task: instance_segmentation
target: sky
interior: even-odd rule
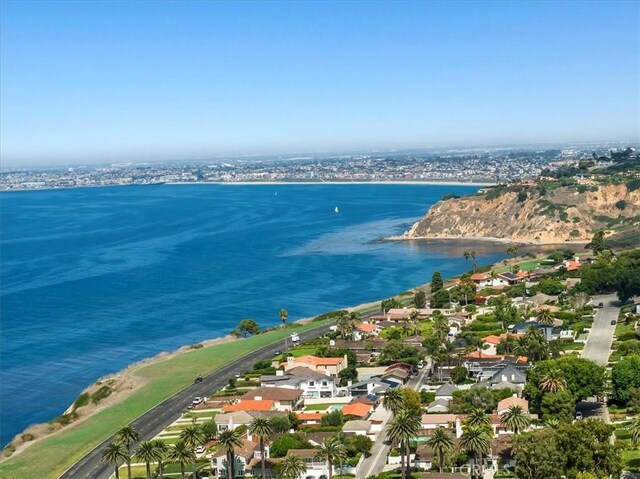
[[[39,1],[35,2],[3,0],[0,7],[0,150],[2,164],[16,166],[203,159],[226,155],[284,154],[307,152],[367,151],[458,146],[587,141],[637,141],[640,135],[640,1],[564,2],[267,2]]]

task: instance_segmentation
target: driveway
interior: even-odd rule
[[[616,326],[611,324],[611,320],[617,320],[620,310],[620,305],[616,295],[612,294],[608,295],[597,295],[593,297],[593,303],[596,305],[602,301],[605,307],[597,309],[592,328],[589,334],[584,348],[582,352],[582,357],[589,359],[604,367],[607,364],[610,353],[611,347]]]

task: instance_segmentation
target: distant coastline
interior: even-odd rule
[[[162,184],[173,185],[206,184],[221,185],[233,185],[238,186],[249,185],[253,186],[258,185],[386,185],[403,185],[407,184],[416,185],[424,185],[445,186],[449,185],[456,186],[494,186],[496,183],[474,181],[467,182],[461,181],[431,180],[389,180],[373,181],[367,180],[359,181],[345,180],[343,181],[248,181],[226,182],[168,182]]]

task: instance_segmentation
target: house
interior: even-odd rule
[[[223,412],[234,412],[238,411],[253,412],[262,412],[271,411],[275,410],[275,404],[273,400],[241,400],[233,404],[227,404],[222,407]]]
[[[275,410],[287,412],[299,409],[303,404],[302,393],[303,391],[299,389],[294,389],[274,387],[261,387],[248,392],[241,398],[240,405],[245,401],[271,401]]]
[[[490,335],[482,338],[482,350],[488,354],[493,355],[497,354],[497,347],[501,341],[510,337],[515,338],[519,338],[523,335],[517,334],[506,334],[504,333],[499,335]]]
[[[343,370],[347,368],[348,364],[347,355],[338,358],[332,357],[327,358],[308,355],[295,358],[296,357],[289,356],[284,366],[285,372],[297,367],[305,367],[315,371],[323,373],[327,375],[335,377]]]
[[[430,470],[435,464],[436,468],[439,464],[439,458],[430,445],[428,444],[422,444],[417,447],[414,460],[414,467]],[[450,435],[453,441],[455,450],[459,450],[459,444],[460,440],[451,434]],[[467,479],[468,479],[468,476],[463,476]]]
[[[533,321],[529,321],[517,323],[508,327],[509,331],[514,334],[524,335],[529,328],[534,328],[540,330],[544,334],[547,341],[560,338],[561,328],[557,327],[553,325],[544,325],[534,320]]]
[[[286,374],[280,370],[276,372],[276,375],[264,375],[260,377],[261,387],[275,387],[293,389],[299,389],[303,391],[302,398],[331,398],[335,396],[337,392],[335,378],[308,368],[298,366],[287,371]]]
[[[429,413],[447,413],[449,410],[450,399],[441,398],[435,400],[428,404],[427,411]]]
[[[437,389],[435,393],[436,399],[440,399],[449,400],[453,399],[453,392],[460,390],[455,385],[448,383],[442,385]]]
[[[275,417],[285,417],[286,413],[275,411],[248,411],[240,410],[238,411],[226,412],[218,413],[215,417],[218,433],[224,432],[226,429],[234,430],[238,427],[243,426],[247,426],[257,417],[264,417],[268,418]]]
[[[391,387],[396,387],[397,383],[393,381],[385,381],[380,378],[371,378],[357,383],[348,388],[352,397],[370,396],[371,395],[382,394]]]
[[[345,416],[354,416],[363,419],[369,415],[373,409],[373,405],[361,402],[352,402],[345,405],[342,409],[342,414]]]
[[[376,337],[384,328],[377,324],[369,323],[363,322],[365,323],[360,323],[355,326],[353,331],[352,336],[355,341],[360,341],[368,337]]]
[[[396,368],[389,370],[384,373],[381,378],[386,381],[390,384],[395,383],[398,385],[402,385],[407,382],[410,376],[410,373],[403,369],[399,368]]]
[[[433,431],[441,427],[451,431],[459,438],[462,434],[462,417],[458,415],[449,413],[445,414],[423,414],[421,420],[422,431],[423,435],[429,435],[433,433]]]
[[[523,282],[529,277],[529,273],[522,271],[518,271],[517,273],[509,272],[502,273],[497,276],[498,281],[500,286],[506,286],[518,284]]]
[[[489,378],[473,385],[472,388],[483,387],[494,389],[503,389],[507,388],[517,391],[521,391],[524,387],[526,383],[526,372],[511,365],[507,365],[506,367],[498,370]]]
[[[240,446],[234,449],[235,458],[234,463],[234,477],[242,477],[250,473],[251,467],[250,465],[255,458],[259,463],[261,460],[261,453],[259,443],[252,441],[247,438],[243,438]],[[214,477],[227,478],[227,459],[225,450],[221,448],[210,455],[210,464]],[[265,459],[269,459],[269,446],[265,444]]]
[[[531,367],[527,357],[521,356],[518,357],[510,355],[491,355],[487,354],[482,351],[474,351],[466,355],[466,360],[464,366],[469,372],[470,376],[477,378],[480,382],[493,377],[496,372],[501,370],[508,366],[512,366],[518,370],[525,371]]]
[[[365,436],[371,435],[371,422],[367,420],[351,420],[345,422],[342,428],[342,432],[346,434],[360,435]]]
[[[492,438],[490,448],[490,456],[494,463],[498,463],[499,462],[506,466],[513,468],[516,466],[513,454],[513,434],[502,434],[497,437]]]
[[[297,419],[301,421],[303,425],[308,426],[321,425],[322,417],[327,413],[321,412],[296,412]]]
[[[504,399],[499,402],[496,410],[499,415],[501,415],[505,412],[507,412],[510,407],[515,406],[519,406],[527,413],[529,413],[529,403],[525,398],[520,398],[515,394],[512,396]]]
[[[299,479],[305,478],[309,479],[311,478],[318,479],[322,476],[328,477],[329,473],[328,468],[328,462],[324,459],[317,457],[318,449],[289,449],[287,452],[287,456],[296,456],[302,458],[306,465],[306,471],[301,475]]]

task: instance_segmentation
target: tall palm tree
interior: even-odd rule
[[[477,255],[475,251],[471,251],[470,254],[471,259],[472,257],[473,269],[474,273],[478,272],[477,271],[477,265],[476,258],[477,260]]]
[[[156,459],[158,463],[158,478],[163,479],[164,467],[164,463],[166,459],[168,453],[170,449],[167,443],[161,439],[154,439],[152,441],[156,455]]]
[[[189,447],[194,450],[198,447],[204,444],[205,440],[205,435],[202,429],[194,424],[184,428],[181,432],[179,438]],[[196,462],[195,453],[192,459],[193,467],[193,477],[197,479]]]
[[[333,473],[333,465],[334,463],[343,461],[346,457],[346,449],[344,445],[338,437],[333,436],[325,439],[319,448],[316,454],[316,458],[327,460],[328,468],[328,475],[329,479],[332,479]]]
[[[287,455],[281,464],[281,475],[286,479],[297,479],[307,471],[306,463],[301,457],[294,455]]]
[[[634,445],[634,446],[638,444],[640,441],[640,417],[636,417],[631,423],[629,427],[629,430],[631,434],[631,438]]]
[[[552,315],[548,309],[546,308],[541,308],[536,315],[537,322],[543,325],[552,325],[554,321],[554,319]]]
[[[465,259],[465,267],[468,263],[468,261],[471,255],[472,254],[468,251],[464,251],[463,255]]]
[[[466,421],[467,425],[484,429],[491,430],[491,419],[485,412],[482,408],[475,408],[468,416]]]
[[[563,373],[559,368],[554,368],[542,377],[539,386],[542,391],[550,393],[555,393],[563,390],[567,387],[567,383]]]
[[[518,246],[514,245],[511,246],[506,249],[506,252],[513,257],[513,261],[515,262],[515,259],[518,253]],[[512,272],[513,270],[513,264],[512,266]]]
[[[408,457],[405,466],[405,458],[409,451],[409,441],[416,436],[421,428],[421,420],[419,415],[405,409],[398,411],[394,418],[387,426],[387,434],[390,439],[395,441],[399,444],[401,455],[401,467],[403,471],[402,478],[408,478]]]
[[[469,425],[467,425],[464,430],[460,440],[460,445],[462,449],[473,456],[474,460],[474,478],[482,478],[483,476],[482,469],[483,471],[483,454],[487,452],[490,448],[490,437],[485,428]]]
[[[531,418],[527,412],[519,405],[511,405],[501,416],[501,420],[504,425],[516,435],[520,432],[528,427],[531,422]]]
[[[144,462],[146,467],[146,478],[151,479],[151,462],[155,462],[157,459],[157,452],[155,446],[152,441],[144,441],[140,443],[135,455],[138,460]]]
[[[131,454],[132,456],[131,446],[139,441],[139,433],[130,425],[126,425],[116,432],[116,440],[125,446],[130,457],[127,460],[127,467],[128,479],[131,479]]]
[[[428,439],[427,443],[437,455],[439,459],[439,472],[443,473],[444,457],[445,453],[452,451],[455,446],[453,439],[446,431],[444,427],[438,427],[432,436]]]
[[[286,309],[281,309],[279,312],[279,316],[282,324],[282,328],[284,328],[286,324],[288,317],[288,313]],[[288,349],[287,338],[285,335],[285,353]]]
[[[185,464],[195,460],[196,456],[194,450],[183,441],[179,440],[180,441],[176,442],[170,450],[168,456],[169,461],[173,463],[178,463],[180,466],[181,474],[181,478],[185,479]]]
[[[126,449],[124,445],[118,442],[111,442],[103,451],[101,457],[101,462],[111,464],[115,467],[115,478],[119,479],[119,462],[127,462],[127,464],[130,464],[130,456]]]
[[[237,429],[233,430],[228,429],[221,433],[218,438],[218,444],[225,450],[227,458],[227,479],[233,479],[235,476],[235,448],[242,446],[241,434]]]
[[[384,408],[390,411],[395,415],[402,408],[404,404],[404,397],[401,388],[396,387],[394,388],[390,388],[385,391],[384,394],[382,403]]]
[[[270,439],[274,432],[270,421],[264,417],[255,417],[248,427],[251,434],[256,436],[259,440],[261,456],[262,479],[266,479],[266,469],[265,446],[265,441]]]

